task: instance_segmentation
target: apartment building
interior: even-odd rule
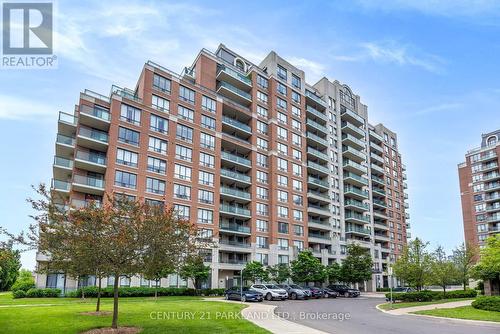
[[[381,124],[373,126],[368,123],[367,108],[347,85],[323,78],[313,85],[307,84],[305,74],[272,51],[258,66],[221,44],[215,53],[202,49],[192,64],[179,75],[153,62],[146,62],[134,90],[113,86],[109,95],[101,95],[88,90],[83,91],[73,113],[60,112],[53,172],[52,189],[63,197],[62,206],[82,207],[90,200],[102,201],[105,193],[123,194],[159,205],[173,206],[179,215],[198,224],[201,236],[215,238],[219,247],[207,251],[206,262],[213,268],[207,286],[223,288],[237,283],[241,270],[248,261],[259,261],[266,265],[291,262],[303,249],[310,249],[325,265],[343,259],[348,243],[356,242],[366,248],[374,258],[373,278],[362,287],[369,291],[388,285],[387,266],[394,261],[409,237],[405,169],[399,152],[396,134]],[[65,278],[62,273],[38,276],[37,285],[74,288],[78,283]],[[161,281],[162,286],[176,286],[188,284],[174,275]],[[123,285],[145,285],[152,284],[138,277],[123,277]],[[39,253],[37,259],[41,265],[49,260]]]
[[[465,162],[458,165],[464,232],[466,242],[476,246],[483,246],[488,236],[500,232],[500,174],[499,170],[500,140],[500,130],[488,133],[482,135],[481,146],[468,151],[465,156]]]

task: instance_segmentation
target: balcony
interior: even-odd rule
[[[346,208],[353,210],[362,211],[360,212],[368,211],[369,209],[369,204],[359,201],[350,199],[346,199],[344,202],[345,209]]]
[[[341,106],[341,118],[342,120],[346,120],[355,125],[356,126],[360,126],[364,125],[365,121],[364,118],[359,115],[352,110],[343,106]]]
[[[314,243],[331,244],[331,238],[329,235],[329,234],[314,233],[309,232],[308,235],[308,239],[309,243]]]
[[[364,141],[357,138],[349,134],[343,133],[342,136],[342,144],[352,147],[356,149],[361,150],[365,149],[366,144],[365,143]]]
[[[307,167],[313,169],[318,172],[320,172],[326,175],[329,175],[329,169],[326,167],[311,161],[307,161]]]
[[[251,168],[252,165],[250,160],[246,158],[230,153],[226,151],[222,151],[221,154],[221,159],[224,160],[237,164],[241,166]]]
[[[342,154],[349,159],[358,163],[362,162],[366,160],[366,155],[363,153],[353,148],[347,146],[343,146],[342,149]]]
[[[499,168],[498,167],[498,163],[496,162],[493,163],[483,164],[480,170],[480,171],[485,172]]]
[[[373,130],[369,130],[369,136],[374,139],[378,143],[382,143],[383,141],[383,137],[377,133]]]
[[[344,172],[344,176],[343,174],[344,179],[344,183],[355,185],[359,187],[368,186],[368,179],[365,177],[360,176],[356,174],[348,172]]]
[[[372,172],[374,171],[378,172],[378,173],[383,175],[384,173],[384,169],[373,163],[370,164],[370,165]]]
[[[375,194],[379,195],[383,197],[385,197],[386,193],[385,190],[381,189],[377,187],[372,187],[372,192]]]
[[[371,149],[372,149],[379,152],[381,154],[383,154],[384,151],[382,147],[379,145],[373,142],[370,142],[370,145]]]
[[[251,247],[251,244],[249,243],[230,240],[221,239],[220,241],[219,239],[219,248],[222,250],[230,250],[233,248],[243,248],[247,249]]]
[[[383,165],[384,163],[384,159],[378,155],[372,152],[370,154],[370,158],[375,162],[377,162]]]
[[[231,216],[239,216],[245,218],[251,218],[251,213],[249,209],[239,207],[235,205],[225,204],[221,204],[219,208],[219,210],[221,214],[225,214]]]
[[[328,121],[328,116],[324,113],[317,110],[311,106],[307,105],[309,106],[306,106],[306,110],[309,114],[314,116],[326,122]]]
[[[217,73],[217,80],[225,81],[238,88],[244,90],[248,90],[252,88],[252,82],[250,78],[236,70],[227,66],[222,64],[218,64],[217,67],[218,72]]]
[[[58,192],[65,193],[69,193],[71,189],[71,185],[70,182],[56,179],[52,179],[51,189]]]
[[[248,93],[234,86],[227,82],[221,81],[220,81],[217,88],[217,93],[219,93],[236,102],[245,106],[246,106],[250,105],[252,101],[252,96]]]
[[[95,201],[89,200],[85,200],[73,199],[72,198],[71,203],[72,208],[76,209],[80,209],[90,207],[88,206],[93,205],[97,208],[99,208],[102,206],[102,202],[98,200],[93,200]]]
[[[493,201],[500,200],[500,194],[494,193],[492,194],[486,194],[485,197],[485,201],[490,202],[488,201]]]
[[[494,214],[490,216],[485,219],[484,222],[491,223],[500,222],[500,214]]]
[[[328,155],[318,150],[308,146],[307,149],[307,153],[324,161],[327,162],[329,161],[329,159]]]
[[[380,185],[385,186],[385,181],[381,178],[374,175],[372,175],[371,178],[373,183],[376,183]]]
[[[390,237],[386,234],[380,233],[374,233],[374,238],[375,240],[390,241]]]
[[[96,106],[91,107],[86,105],[79,105],[79,115],[80,123],[86,125],[90,127],[97,128],[101,130],[106,130],[109,128],[111,117],[109,110],[102,107]]]
[[[323,192],[311,190],[308,190],[307,195],[309,197],[317,200],[324,203],[330,203],[331,199],[327,192]]]
[[[327,206],[323,206],[310,203],[308,203],[307,211],[311,213],[325,217],[329,217],[330,215],[330,211],[328,205]]]
[[[482,182],[483,181],[492,181],[498,179],[500,179],[500,173],[496,172],[492,172],[494,173],[489,173],[483,176]]]
[[[252,131],[251,127],[244,123],[239,121],[236,119],[223,115],[222,118],[222,125],[226,125],[239,132],[241,131],[242,132],[246,135],[252,135]]]
[[[374,209],[373,212],[374,218],[383,219],[388,219],[388,218],[387,214],[382,211],[380,211],[376,209]]]
[[[374,227],[375,229],[379,229],[388,230],[389,228],[386,222],[375,220],[374,221]]]
[[[73,167],[73,160],[62,157],[56,156],[54,157],[53,168],[53,174],[54,178],[61,180],[62,179],[66,179],[70,178],[72,173]]]
[[[58,133],[56,137],[56,155],[63,156],[72,156],[75,145],[75,138],[71,136],[68,136],[61,134]]]
[[[341,125],[341,129],[343,133],[347,133],[359,139],[365,137],[365,131],[351,124],[344,121],[342,121]]]
[[[308,221],[308,227],[311,228],[322,230],[330,231],[331,230],[331,226],[328,220],[324,221],[317,219],[309,218]]]
[[[367,174],[367,167],[353,161],[347,160],[346,159],[343,163],[343,167],[345,171],[346,170],[350,172],[361,174]]]
[[[220,190],[221,197],[226,197],[230,199],[228,200],[236,200],[240,202],[245,202],[245,203],[250,201],[251,197],[250,193],[234,188],[233,188],[222,186]]]
[[[99,154],[87,151],[77,150],[75,158],[75,165],[77,168],[99,173],[103,174],[106,170],[106,156],[103,154]]]
[[[91,128],[81,126],[79,129],[77,138],[79,145],[92,149],[101,150],[107,150],[108,144],[108,140],[109,136],[106,132]]]
[[[349,186],[345,186],[344,189],[344,195],[349,196],[351,197],[359,200],[368,199],[369,194],[368,191],[359,189],[354,187]]]
[[[222,169],[220,170],[221,178],[229,179],[229,180],[238,182],[243,183],[246,185],[251,185],[251,177],[245,174],[236,172],[237,171],[233,171],[226,169]]]
[[[497,158],[497,156],[496,152],[492,151],[491,151],[487,153],[482,155],[478,160],[474,161],[475,162],[485,162]]]
[[[326,108],[326,102],[321,99],[321,98],[311,91],[307,89],[306,88],[305,93],[306,98],[320,106],[324,108]]]
[[[104,194],[105,187],[105,183],[103,179],[82,175],[74,175],[73,177],[72,186],[73,190],[84,193],[100,195]]]
[[[345,215],[344,217],[346,222],[351,222],[361,224],[369,224],[370,222],[370,216],[357,213],[352,211],[347,211],[346,209]]]
[[[311,132],[307,132],[306,134],[308,140],[309,139],[317,144],[319,144],[326,148],[327,146],[328,148],[328,142],[327,140],[320,137]]]
[[[347,224],[345,233],[354,234],[360,235],[364,237],[368,237],[371,236],[371,229],[359,227],[354,225],[348,225]]]
[[[500,188],[500,182],[494,182],[485,185],[484,188],[485,191],[490,191],[499,190]]]
[[[219,226],[219,230],[222,232],[229,232],[235,234],[242,234],[247,235],[251,234],[251,230],[249,226],[247,226],[239,224],[226,222],[221,222]]]
[[[78,118],[71,114],[70,114],[63,112],[59,112],[58,125],[58,133],[68,136],[72,136],[75,132],[78,119]]]
[[[307,125],[317,130],[322,132],[327,135],[328,135],[329,132],[326,126],[324,126],[308,118],[306,121],[306,125]]]
[[[316,178],[309,176],[308,177],[308,182],[309,184],[313,184],[317,186],[321,187],[325,189],[329,189],[329,185],[328,181],[326,181]]]

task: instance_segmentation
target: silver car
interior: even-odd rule
[[[293,284],[277,284],[278,287],[283,289],[287,291],[288,294],[290,299],[294,300],[299,299],[309,299],[310,297],[310,292],[311,291],[302,289],[300,286]]]
[[[284,300],[288,299],[288,293],[284,290],[273,284],[255,284],[250,287],[250,289],[259,292],[263,295],[265,299],[269,301],[275,299],[280,300]]]

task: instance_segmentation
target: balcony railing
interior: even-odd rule
[[[347,146],[345,146],[342,148],[342,152],[344,153],[348,152],[363,160],[367,159],[366,158],[365,154],[357,150]]]
[[[348,199],[344,201],[345,206],[353,206],[357,207],[361,209],[369,210],[369,204],[358,201],[353,200],[349,199]]]
[[[221,158],[235,162],[246,166],[251,167],[251,162],[250,160],[236,155],[225,151],[222,151],[221,154]]]
[[[344,188],[344,193],[348,193],[351,192],[359,195],[364,197],[368,197],[368,191],[358,189],[353,187],[347,186],[345,187]]]
[[[225,88],[238,95],[250,101],[252,100],[251,94],[248,93],[226,82],[222,81],[219,82],[219,87],[221,87]]]
[[[75,144],[75,138],[61,134],[57,134],[56,141],[56,143],[70,146],[74,146]]]
[[[378,200],[376,199],[371,200],[373,201],[373,203],[383,207],[387,207],[387,205],[385,201]]]
[[[358,170],[362,171],[363,173],[367,173],[367,167],[364,166],[360,164],[353,161],[348,160],[343,162],[343,167],[348,167],[350,166],[356,168]]]
[[[323,172],[328,174],[329,173],[329,169],[326,167],[311,161],[307,161],[307,166]]]
[[[221,194],[229,195],[232,196],[246,199],[250,199],[251,197],[250,193],[236,189],[227,187],[221,187],[220,190]]]
[[[328,130],[327,127],[324,126],[308,118],[306,122],[306,124],[307,124],[315,128],[316,129],[325,133],[328,134]]]
[[[355,126],[350,123],[344,121],[342,121],[341,125],[343,130],[344,129],[349,129],[354,132],[360,135],[360,137],[364,137],[365,135],[364,131],[361,129]]]
[[[344,133],[343,135],[342,133],[342,140],[348,140],[355,143],[356,144],[361,147],[365,147],[365,142],[349,134]]]
[[[363,228],[354,226],[348,226],[350,225],[346,226],[346,233],[358,233],[367,235],[371,235],[371,230],[367,228]]]
[[[232,213],[246,216],[250,216],[250,210],[248,209],[238,207],[233,205],[225,204],[221,204],[219,209],[221,212]]]
[[[345,219],[353,219],[360,220],[366,223],[370,223],[370,217],[369,215],[365,215],[350,211],[346,211],[345,215]]]
[[[110,121],[111,118],[108,110],[103,108],[97,107],[92,107],[84,105],[82,105],[79,110],[81,114],[82,113],[87,114],[105,121]]]
[[[328,118],[326,114],[319,111],[314,108],[313,107],[308,105],[306,108],[307,112],[308,112],[317,117],[325,121],[328,121]]]
[[[218,64],[218,72],[222,71],[226,73],[232,77],[241,81],[247,85],[250,86],[252,86],[252,82],[249,78],[233,69],[227,66],[220,64]]]
[[[347,115],[362,124],[364,123],[364,119],[359,115],[357,114],[353,111],[348,108],[346,108],[344,107],[342,111],[341,109],[341,115]]]
[[[328,146],[328,141],[325,139],[318,136],[313,133],[309,132],[306,133],[307,138],[309,138],[326,146]]]
[[[225,169],[221,169],[220,171],[221,175],[226,176],[226,177],[238,180],[249,183],[250,181],[251,183],[251,177],[247,175],[229,170]]]
[[[104,166],[106,165],[106,157],[103,155],[78,150],[76,153],[76,159],[77,159]]]
[[[365,185],[368,185],[368,179],[364,177],[357,175],[353,173],[347,172],[345,172],[344,175],[344,179],[350,178],[356,180],[361,183]]]
[[[79,130],[79,135],[83,137],[89,138],[95,140],[105,143],[108,143],[108,139],[109,137],[107,133],[102,131],[85,127],[80,127]]]
[[[321,197],[325,199],[329,200],[330,198],[327,192],[321,192],[312,190],[308,190],[307,194],[309,195],[313,195]]]
[[[308,182],[311,183],[323,186],[324,187],[329,187],[329,185],[328,181],[324,181],[320,179],[319,179],[309,176],[308,178]]]
[[[63,112],[59,112],[59,122],[68,123],[66,124],[75,125],[77,124],[77,117],[74,116],[74,115]]]
[[[231,223],[227,223],[221,222],[219,228],[222,230],[224,230],[236,232],[247,233],[247,234],[251,233],[251,230],[249,226],[240,225],[240,224]]]
[[[235,119],[223,115],[222,118],[222,122],[228,124],[232,126],[240,129],[246,132],[252,133],[251,127]]]
[[[307,147],[307,153],[309,153],[315,156],[324,160],[329,160],[328,155],[322,152],[311,147]]]
[[[324,102],[319,96],[318,96],[312,92],[306,89],[305,92],[306,97],[308,97],[315,101],[316,102],[322,105],[322,106],[326,106],[325,100]]]
[[[227,245],[244,248],[250,248],[251,246],[251,244],[243,242],[239,242],[230,240],[225,240],[223,239],[219,241],[220,244]]]
[[[74,175],[73,180],[74,183],[88,186],[98,188],[104,188],[105,186],[105,181],[101,179],[96,178],[82,175]]]
[[[52,180],[52,189],[64,191],[69,191],[71,186],[69,182],[61,180],[53,179]]]
[[[72,169],[73,165],[73,161],[69,159],[61,157],[55,156],[54,159],[53,165],[55,166]]]

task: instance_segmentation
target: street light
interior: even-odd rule
[[[392,281],[393,269],[391,265],[389,265],[388,268],[389,281],[390,293],[390,305],[392,310],[393,304],[393,300],[392,287],[393,283]]]

